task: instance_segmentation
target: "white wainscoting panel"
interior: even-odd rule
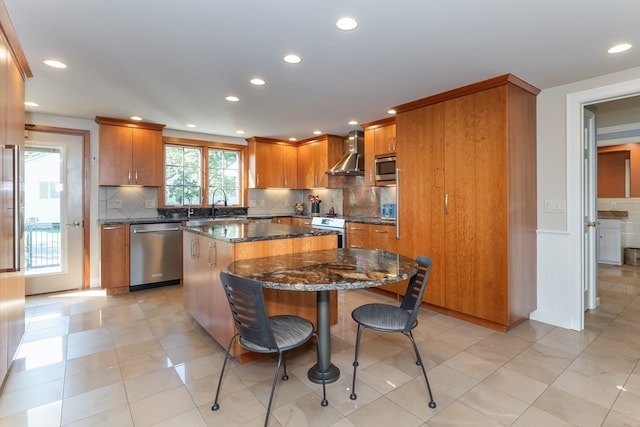
[[[578,325],[573,317],[575,312],[575,304],[582,304],[582,301],[575,301],[575,282],[580,278],[570,277],[575,269],[569,267],[569,263],[576,262],[575,254],[571,254],[570,239],[570,234],[566,232],[537,230],[537,309],[530,314],[530,319],[569,329],[577,329]]]

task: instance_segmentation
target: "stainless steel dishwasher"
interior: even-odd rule
[[[180,227],[178,223],[150,223],[148,224],[135,224],[130,226],[130,290],[132,291],[159,286],[179,283],[182,275],[182,240]]]

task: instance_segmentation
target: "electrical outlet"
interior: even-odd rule
[[[260,207],[264,207],[265,205],[265,201],[266,200],[262,199],[259,201]]]
[[[121,209],[122,207],[122,199],[111,199],[107,201],[107,208],[117,209]]]
[[[151,209],[156,207],[156,204],[154,199],[149,199],[145,201],[145,208]]]
[[[248,202],[248,206],[251,207],[255,207],[256,205],[256,200],[254,199],[249,199]]]

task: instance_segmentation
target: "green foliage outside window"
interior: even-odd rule
[[[165,145],[165,205],[200,205],[202,199],[201,164],[202,152],[201,148],[196,147]]]
[[[206,148],[206,186],[202,184],[203,170],[203,147],[198,147],[165,144],[165,205],[170,206],[205,205],[222,205],[226,194],[228,205],[241,205],[241,160],[239,151],[210,148]],[[203,192],[206,192],[206,200],[203,200]]]
[[[221,191],[216,189],[223,189],[229,205],[236,205],[240,204],[240,152],[220,149],[208,148],[208,183],[207,198],[209,204],[223,204],[224,197]]]

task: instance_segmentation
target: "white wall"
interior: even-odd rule
[[[579,112],[574,100],[593,98],[586,104],[606,100],[610,97],[619,96],[627,88],[627,93],[640,92],[637,82],[640,77],[640,67],[544,90],[538,96],[537,105],[538,205],[538,309],[531,315],[532,319],[574,329],[582,329],[582,284],[581,233],[583,221],[581,207],[581,151],[579,145],[580,125],[575,125],[573,118]],[[564,208],[561,213],[549,213],[544,211],[545,201],[560,201]],[[574,123],[568,129],[567,121]],[[567,110],[568,103],[572,107]]]

